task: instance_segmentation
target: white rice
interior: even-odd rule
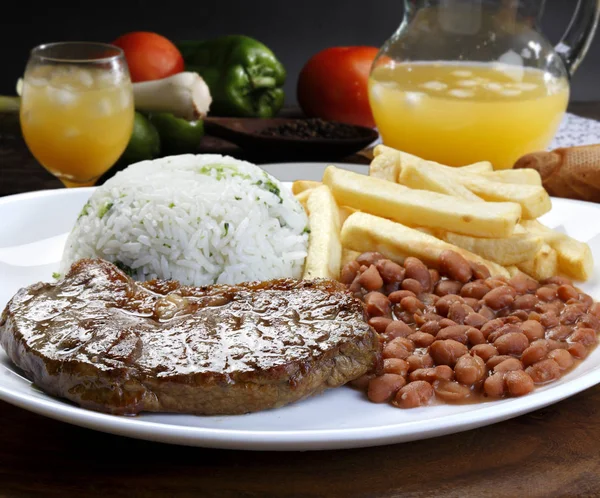
[[[120,266],[138,280],[173,279],[189,285],[206,285],[216,283],[236,284],[244,281],[263,280],[288,277],[299,279],[307,252],[307,217],[302,207],[287,188],[259,167],[227,156],[187,154],[140,162],[130,166],[97,188],[84,208],[67,241],[59,272],[64,274],[72,263],[82,258],[102,258]]]

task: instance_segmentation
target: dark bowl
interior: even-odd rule
[[[266,129],[286,124],[292,124],[305,119],[283,118],[217,118],[210,117],[205,120],[205,130],[207,134],[224,139],[237,145],[252,159],[264,161],[317,161],[338,160],[360,151],[375,141],[378,137],[378,132],[371,128],[344,124],[346,127],[351,126],[356,136],[351,138],[323,138],[319,137],[307,138],[265,135],[261,134]]]

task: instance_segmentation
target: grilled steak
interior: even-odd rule
[[[39,283],[19,291],[8,304],[0,320],[0,340],[9,357],[36,384],[49,393],[69,399],[86,408],[117,414],[136,414],[143,411],[206,414],[238,414],[282,406],[330,387],[337,387],[378,366],[380,361],[378,336],[364,321],[362,304],[348,293],[343,285],[330,280],[300,281],[286,279],[232,286],[184,287],[172,281],[135,282],[115,266],[103,260],[81,260],[72,266],[68,274],[58,283]]]

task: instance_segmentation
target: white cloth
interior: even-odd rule
[[[549,151],[560,147],[564,147],[595,144],[600,144],[600,122],[593,119],[585,118],[573,114],[567,113],[564,117],[554,138],[549,147]]]

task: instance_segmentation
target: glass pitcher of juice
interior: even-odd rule
[[[427,159],[448,165],[459,166],[485,160],[492,162],[496,169],[511,168],[519,157],[527,153],[546,149],[555,134],[567,107],[569,96],[569,79],[583,58],[594,34],[600,12],[600,0],[579,0],[574,17],[562,40],[555,49],[542,35],[538,27],[545,0],[405,0],[405,17],[399,28],[380,50],[372,66],[369,81],[369,99],[376,124],[385,144]]]

